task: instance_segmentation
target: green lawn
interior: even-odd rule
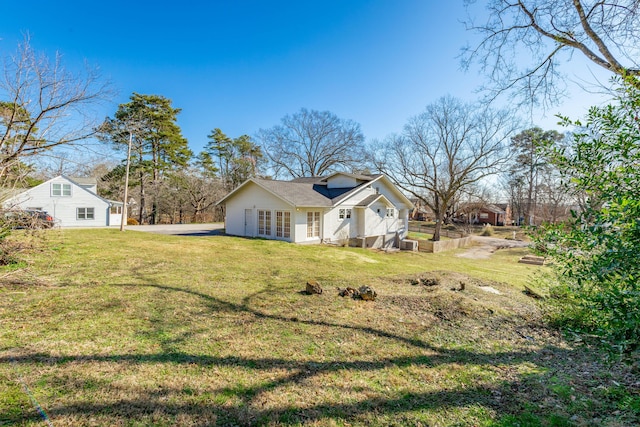
[[[631,425],[640,422],[640,399],[634,374],[626,366],[604,366],[602,353],[581,343],[567,340],[543,324],[538,303],[521,292],[529,274],[542,268],[516,263],[525,250],[500,250],[489,260],[458,259],[454,254],[388,253],[352,248],[292,245],[280,242],[223,237],[178,237],[112,230],[47,231],[46,247],[25,254],[26,268],[0,270],[0,425],[39,426],[44,424],[25,387],[56,426],[233,425],[396,426],[506,426]],[[374,286],[380,298],[373,302],[338,297],[336,287]],[[307,279],[319,280],[325,290],[321,296],[302,294]],[[411,285],[417,275],[439,279],[438,286]],[[489,284],[499,295],[482,290]]]

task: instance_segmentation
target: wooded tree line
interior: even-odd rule
[[[76,138],[95,137],[115,150],[123,160],[108,169],[102,161],[92,170],[85,168],[83,174],[89,173],[98,179],[101,195],[112,200],[123,200],[128,158],[129,164],[128,216],[139,223],[160,223],[221,221],[225,214],[215,203],[247,179],[255,176],[287,179],[306,176],[318,176],[339,170],[381,172],[390,176],[403,190],[431,207],[440,225],[448,220],[465,201],[473,199],[476,204],[499,201],[497,185],[488,191],[482,180],[490,176],[498,176],[510,168],[512,179],[508,185],[515,213],[529,218],[542,202],[542,195],[555,192],[550,179],[544,179],[544,189],[540,181],[543,173],[549,175],[549,169],[535,151],[535,144],[553,134],[557,141],[560,136],[547,131],[526,141],[531,130],[513,138],[520,125],[513,112],[498,110],[479,104],[468,104],[451,97],[444,97],[428,106],[424,112],[409,119],[403,132],[367,146],[359,123],[341,118],[330,112],[302,109],[281,119],[281,123],[258,131],[255,138],[248,135],[229,137],[219,128],[213,128],[201,153],[193,154],[177,123],[181,109],[173,106],[171,100],[162,96],[133,93],[128,102],[121,104],[112,116],[91,128],[83,128]],[[71,140],[49,142],[37,137],[40,125],[31,127],[31,116],[57,118],[56,104],[45,111],[29,111],[17,91],[14,104],[3,102],[0,116],[5,127],[3,149],[8,154],[3,157],[5,183],[19,179],[19,170],[26,176],[34,169],[26,165],[29,156],[51,153],[55,146],[74,144]],[[55,101],[62,106],[66,102],[80,106],[105,94],[102,87],[85,96],[87,82],[78,85],[81,95]],[[22,55],[35,55],[29,48]],[[45,72],[37,68],[32,72],[40,74]]]

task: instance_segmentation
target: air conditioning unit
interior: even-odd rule
[[[405,239],[400,241],[400,250],[418,251],[418,241],[414,240]]]

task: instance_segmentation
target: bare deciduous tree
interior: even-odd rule
[[[567,186],[557,170],[552,168],[544,171],[538,191],[538,204],[536,213],[537,223],[550,223],[554,224],[560,221],[565,221],[570,215],[570,210],[575,204],[573,198],[574,194]]]
[[[536,221],[539,195],[541,187],[546,182],[541,178],[550,176],[553,168],[548,158],[544,153],[543,148],[549,145],[557,145],[563,140],[564,136],[555,130],[545,131],[538,127],[534,127],[520,132],[512,138],[512,149],[515,155],[513,164],[509,170],[509,186],[513,188],[513,194],[524,194],[525,198],[517,203],[519,208],[517,212],[518,218],[523,217],[528,225],[534,225]],[[514,188],[519,185],[524,186],[523,190]],[[547,185],[552,184],[547,181]]]
[[[96,70],[87,68],[83,74],[73,74],[62,66],[61,55],[57,53],[53,60],[34,51],[29,44],[29,39],[25,38],[15,55],[5,58],[0,76],[0,179],[4,178],[17,163],[29,157],[41,154],[59,146],[72,144],[85,140],[94,134],[97,121],[91,114],[91,107],[111,94],[107,83],[101,80]]]
[[[389,176],[398,187],[422,201],[433,210],[436,217],[436,225],[433,241],[439,240],[441,227],[446,214],[463,190],[500,171],[509,161],[508,153],[505,149],[518,124],[512,114],[507,111],[487,109],[480,109],[451,97],[444,97],[427,107],[423,113],[409,119],[402,134],[391,136],[374,148],[372,159],[377,169]]]
[[[566,88],[559,65],[576,53],[581,54],[591,62],[616,75],[640,75],[640,1],[634,0],[484,0],[489,16],[485,23],[469,18],[466,23],[467,28],[481,34],[482,40],[475,46],[466,48],[463,57],[463,65],[467,67],[477,62],[493,83],[489,89],[494,97],[506,91],[515,91],[523,100],[536,102],[548,105],[556,101]],[[476,1],[466,0],[468,10]]]
[[[165,216],[169,217],[172,223],[178,222],[182,223],[191,222],[196,223],[222,219],[217,217],[216,202],[226,194],[221,179],[210,174],[204,173],[202,169],[191,167],[171,174],[166,181],[161,194],[165,208]]]
[[[355,169],[362,166],[364,137],[359,124],[351,120],[342,119],[328,111],[319,111],[303,109],[292,115],[288,115],[281,119],[281,124],[268,129],[261,129],[258,134],[258,138],[271,163],[276,176],[283,174],[293,177],[318,176],[330,171]]]

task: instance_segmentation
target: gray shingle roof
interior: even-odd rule
[[[495,205],[491,204],[490,204],[481,208],[481,210],[490,211],[488,212],[497,213],[506,213],[505,210]]]
[[[379,194],[373,194],[368,196],[359,202],[356,206],[361,207],[367,207],[378,200],[380,198],[384,197],[383,195]]]
[[[309,177],[297,178],[290,181],[272,180],[259,179],[255,178],[248,181],[230,193],[217,203],[222,204],[248,183],[254,183],[294,206],[301,207],[330,207],[338,205],[344,200],[356,193],[364,187],[384,176],[381,174],[370,175],[339,173],[357,179],[357,185],[352,188],[328,188],[327,184],[329,177]],[[384,196],[376,194],[362,200],[363,206],[368,206],[379,198]],[[412,206],[411,202],[405,198],[407,206]],[[404,197],[400,192],[399,196]]]
[[[382,175],[380,174],[368,174],[370,175],[362,174],[351,173],[341,172],[337,172],[329,176],[321,178],[323,182],[325,182],[331,177],[337,174],[338,174],[354,178],[354,179],[362,181],[371,181],[375,179],[380,176]]]
[[[353,177],[361,181],[356,187],[350,188],[327,188],[327,177],[319,177],[297,178],[291,181],[266,180],[254,179],[255,182],[282,198],[297,206],[331,207],[352,194],[360,190],[362,186],[382,175],[368,175],[344,174]]]
[[[323,180],[323,177],[319,177],[315,176],[317,177],[301,177],[295,178],[287,182],[302,183],[315,183],[319,182]]]
[[[97,180],[96,178],[76,177],[67,177],[71,180],[76,183],[80,185],[97,185]]]
[[[328,207],[332,206],[331,200],[320,193],[314,190],[314,182],[299,182],[285,181],[269,180],[253,179],[256,183],[296,206],[307,206]]]

